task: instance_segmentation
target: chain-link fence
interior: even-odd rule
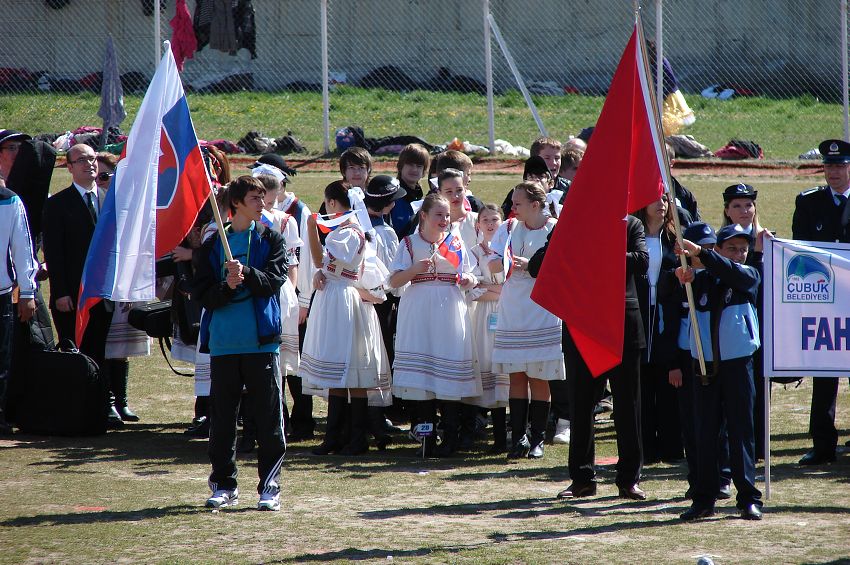
[[[314,152],[321,151],[325,135],[322,118],[323,40],[326,36],[331,147],[334,129],[354,121],[375,134],[430,134],[436,144],[466,133],[486,145],[486,121],[481,118],[486,107],[486,33],[491,33],[492,77],[496,101],[495,135],[526,146],[538,127],[514,91],[523,85],[540,108],[541,120],[554,136],[564,136],[592,123],[634,22],[634,3],[629,0],[581,0],[567,3],[548,0],[186,0],[186,8],[193,23],[187,30],[200,45],[182,71],[192,107],[205,106],[207,110],[194,115],[201,137],[236,139],[248,130],[274,126],[274,102],[301,105],[300,130],[293,131]],[[804,107],[842,100],[840,0],[754,0],[746,3],[717,0],[691,2],[643,0],[643,19],[647,38],[657,38],[697,116],[694,133],[718,136],[710,127],[700,130],[700,111],[730,120],[729,135],[772,140],[769,130],[777,130],[776,117],[730,111],[747,98],[798,99]],[[0,24],[0,104],[6,111],[0,126],[49,129],[48,117],[55,122],[54,132],[98,122],[80,109],[97,106],[80,92],[97,93],[106,37],[114,38],[131,116],[156,65],[156,4],[160,4],[159,37],[164,40],[176,35],[170,25],[179,3],[173,0],[7,0]],[[387,110],[346,95],[353,86],[403,92],[421,91],[467,93],[463,99],[451,99],[458,111],[448,127],[430,127],[428,113]],[[248,91],[278,93],[281,98],[255,111],[253,102],[240,109],[233,97],[224,102],[214,96]],[[821,125],[822,135],[841,135],[841,106],[824,105],[829,122]],[[781,131],[783,137],[798,135],[798,147],[812,147],[811,131]],[[720,110],[703,102],[703,94],[733,98]],[[13,93],[36,94],[40,104],[23,102]],[[421,104],[422,97],[399,98],[401,106]],[[236,115],[230,122],[216,115],[216,109]],[[286,98],[293,92],[314,93],[307,98]],[[658,9],[662,16],[662,33],[656,37]],[[597,97],[588,105],[567,99]],[[488,9],[493,27],[488,30]]]

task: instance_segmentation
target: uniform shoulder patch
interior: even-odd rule
[[[801,192],[800,195],[803,196],[808,196],[808,195],[816,193],[821,190],[825,188],[821,186],[817,186],[819,187],[814,187],[807,190]]]

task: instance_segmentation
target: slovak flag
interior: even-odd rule
[[[343,224],[353,219],[355,211],[353,209],[345,212],[325,215],[314,214],[318,229],[321,233],[326,235],[333,231]]]
[[[463,258],[462,243],[461,239],[454,234],[449,232],[446,237],[437,248],[437,253],[451,263],[457,270],[458,274],[462,274],[462,266]]]
[[[188,233],[210,193],[210,182],[192,122],[184,92],[170,46],[166,45],[165,52],[139,109],[101,210],[88,252],[80,287],[76,325],[76,341],[80,344],[88,322],[90,309],[104,298],[123,302],[152,300],[155,296],[155,260],[174,249]]]

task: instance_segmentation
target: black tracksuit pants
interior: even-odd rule
[[[279,481],[286,445],[282,415],[282,389],[278,353],[253,353],[245,354],[211,356],[210,426],[209,453],[212,470],[209,480],[211,490],[233,490],[237,485],[236,446],[237,419],[243,386],[247,389],[246,401],[251,404],[250,409],[257,428],[259,482],[257,489],[258,493],[274,494],[280,491]]]

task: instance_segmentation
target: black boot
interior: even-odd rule
[[[476,438],[477,430],[477,425],[478,407],[470,404],[462,403],[460,409],[460,424],[458,450],[463,451],[468,451],[473,449]]]
[[[115,400],[111,391],[108,395],[106,408],[107,420],[107,429],[119,429],[123,427],[124,423],[115,406]]]
[[[368,408],[369,428],[371,434],[374,438],[378,451],[385,451],[387,446],[392,440],[386,430],[386,421],[384,408],[379,406],[371,406]]]
[[[506,412],[506,408],[496,408],[491,410],[491,416],[493,428],[493,443],[489,451],[494,454],[506,453],[507,449]]]
[[[328,409],[325,435],[321,444],[312,450],[312,453],[316,455],[326,455],[338,451],[344,444],[342,441],[343,430],[345,423],[345,417],[347,402],[346,397],[332,395],[328,397]]]
[[[417,406],[417,424],[422,423],[432,423],[434,430],[432,434],[422,439],[424,446],[424,457],[433,457],[436,449],[436,423],[437,419],[436,408],[436,400],[428,400],[426,401],[420,401],[416,402]],[[421,455],[422,451],[420,448],[419,452]]]
[[[531,458],[542,458],[544,453],[544,443],[546,427],[549,414],[550,403],[548,401],[532,400],[530,404],[530,418],[531,422],[530,439],[531,448],[528,457]]]
[[[342,455],[359,455],[367,452],[369,448],[368,438],[369,426],[368,401],[366,397],[352,397],[350,404],[350,431],[349,440],[339,453]]]
[[[8,385],[8,373],[5,375],[0,375],[0,436],[5,436],[12,435],[13,431],[12,425],[8,423],[6,419],[6,404]]]
[[[528,437],[526,435],[526,423],[528,411],[528,400],[525,398],[509,398],[510,415],[512,430],[513,445],[507,456],[508,459],[518,459],[527,457],[531,447]]]
[[[194,411],[194,417],[189,427],[183,432],[188,436],[200,438],[207,438],[209,435],[209,396],[199,396],[195,398]]]
[[[441,417],[443,431],[442,442],[436,450],[434,454],[438,457],[449,457],[453,455],[457,449],[459,440],[460,426],[460,420],[462,407],[460,403],[455,401],[442,401],[442,408]]]
[[[131,411],[128,405],[128,397],[127,392],[129,372],[129,361],[126,359],[109,359],[105,361],[109,368],[111,389],[115,397],[115,406],[120,418],[124,421],[129,421],[134,422],[139,421],[139,417]]]

